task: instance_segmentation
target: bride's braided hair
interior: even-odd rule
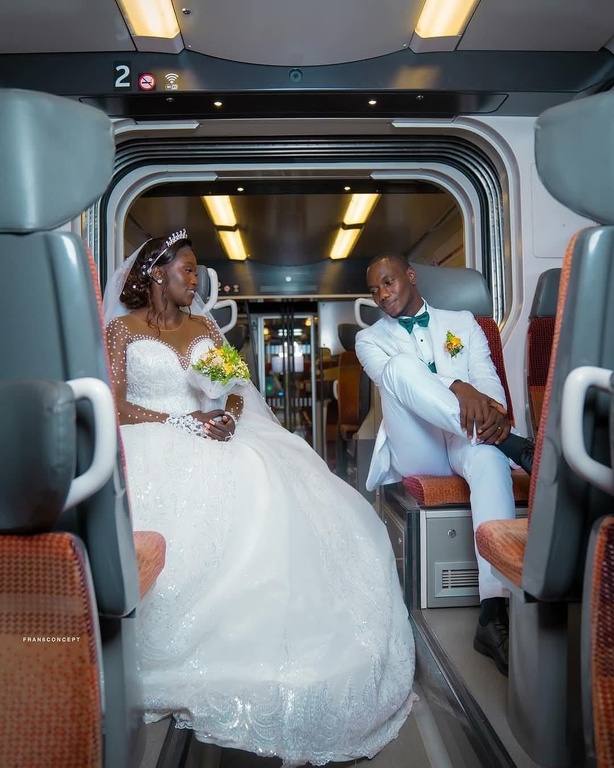
[[[153,238],[146,242],[137,256],[120,295],[120,300],[129,310],[151,306],[151,286],[154,279],[151,273],[153,266],[165,266],[172,263],[181,249],[187,247],[192,247],[192,242],[184,229],[166,238]],[[163,298],[165,298],[166,286],[163,285]]]

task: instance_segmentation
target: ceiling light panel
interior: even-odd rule
[[[202,196],[201,198],[204,205],[207,210],[212,221],[216,227],[236,227],[237,222],[233,207],[229,196]]]
[[[171,0],[119,0],[120,7],[134,35],[141,37],[150,37],[172,39],[179,35],[180,31]]]
[[[364,224],[368,219],[374,207],[378,201],[381,195],[376,193],[370,194],[356,194],[352,195],[351,199],[346,212],[343,218],[343,223],[348,226]]]

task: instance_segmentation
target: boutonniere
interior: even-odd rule
[[[461,339],[453,334],[451,331],[447,331],[446,336],[446,341],[444,347],[445,349],[450,355],[453,358],[461,352],[464,347]]]

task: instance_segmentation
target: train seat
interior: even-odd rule
[[[75,484],[73,477],[76,457],[76,399],[69,383],[31,379],[0,382],[0,432],[5,438],[0,443],[0,630],[0,684],[4,699],[2,723],[0,730],[0,764],[32,768],[41,764],[101,766],[103,749],[102,728],[103,716],[100,652],[101,638],[88,555],[78,535],[54,530]],[[111,421],[107,477],[113,469],[116,429]],[[113,395],[106,389],[107,409],[114,418]],[[30,725],[26,739],[23,730],[25,712]]]
[[[0,344],[0,382],[35,379],[64,382],[85,377],[96,379],[107,387],[109,382],[96,273],[81,238],[68,231],[70,222],[100,197],[112,175],[114,155],[112,124],[104,113],[71,100],[47,94],[8,89],[0,91],[0,166],[3,183],[0,193],[0,260],[3,276],[0,294],[6,323]],[[104,720],[103,765],[126,766],[133,764],[140,720],[140,700],[135,641],[135,612],[142,590],[154,580],[164,561],[164,543],[158,533],[134,539],[122,468],[121,446],[117,445],[112,476],[91,496],[61,513],[54,528],[82,541],[97,608],[103,678],[102,705]],[[79,475],[90,465],[95,447],[94,411],[88,402],[81,401],[76,404],[75,465]],[[30,463],[29,469],[34,479],[44,468]],[[137,555],[144,571],[140,579]]]
[[[553,268],[542,273],[539,278],[529,316],[529,323],[527,333],[526,360],[527,403],[528,421],[531,426],[533,436],[537,433],[547,378],[550,357],[554,332],[554,328],[561,269]]]
[[[338,326],[338,337],[345,351],[340,353],[338,361],[338,376],[336,389],[338,405],[338,431],[341,438],[346,444],[360,427],[360,382],[362,370],[355,352],[355,336],[359,328],[352,324],[345,323]]]
[[[537,438],[527,520],[483,523],[476,532],[477,548],[510,591],[510,659],[508,693],[508,722],[518,741],[534,760],[545,765],[567,765],[578,745],[568,720],[578,697],[568,690],[568,666],[577,660],[568,654],[569,615],[574,603],[580,600],[588,534],[594,521],[611,511],[611,497],[576,474],[562,455],[561,400],[567,374],[578,366],[591,365],[614,368],[614,226],[614,179],[603,171],[611,167],[614,154],[611,127],[614,116],[614,93],[591,97],[546,111],[537,121],[535,152],[538,171],[550,194],[573,210],[607,225],[583,230],[571,239],[561,273],[552,351]],[[583,414],[584,439],[595,459],[606,464],[610,449],[607,401],[595,394],[587,399]]]
[[[614,652],[614,515],[609,515],[597,521],[591,534],[587,555],[582,614],[581,666],[583,687],[582,694],[584,738],[586,746],[586,764],[604,768],[614,765],[614,669],[612,663]]]
[[[614,764],[614,669],[612,662],[614,647],[614,515],[607,515],[595,523],[590,534],[586,559],[581,616],[581,669],[584,742],[586,746],[586,764],[604,768]],[[614,371],[593,366],[582,366],[571,371],[565,382],[562,403],[562,449],[566,460],[574,471],[589,482],[614,496],[614,380]],[[586,401],[592,388],[610,399],[610,466],[594,460],[586,449],[583,425],[583,417]]]
[[[361,391],[364,392],[364,373],[355,352],[355,335],[361,328],[355,324],[343,323],[338,325],[338,337],[344,351],[339,354],[338,361],[337,377],[335,381],[333,391],[337,401],[337,419],[336,440],[337,452],[336,461],[337,473],[354,484],[356,483],[355,471],[356,473],[355,461],[356,447],[354,438],[359,429],[365,414],[361,410]]]

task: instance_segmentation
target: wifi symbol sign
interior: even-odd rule
[[[171,72],[166,74],[165,75],[165,79],[168,83],[164,86],[166,90],[177,90],[178,86],[176,82],[180,76],[176,73]]]

